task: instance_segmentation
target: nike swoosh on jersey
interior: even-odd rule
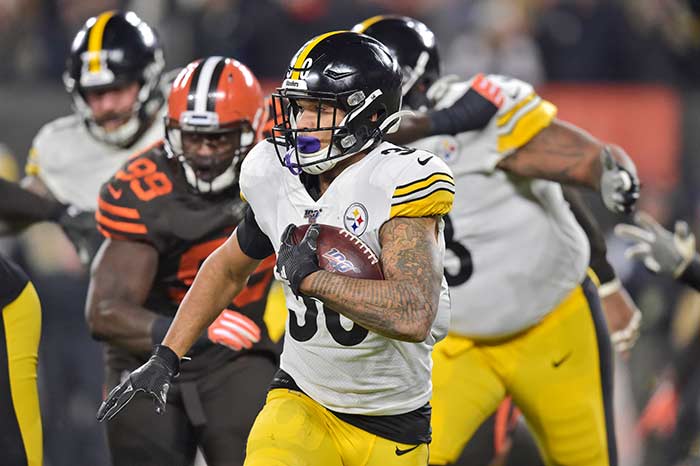
[[[563,364],[572,354],[571,350],[569,353],[568,353],[562,358],[558,360],[552,361],[552,366],[555,368],[557,368]]]
[[[422,159],[422,161],[419,157],[418,162],[418,163],[423,166],[427,164],[428,162],[432,157],[433,156],[430,156],[425,159]]]
[[[123,190],[121,189],[116,189],[111,186],[111,184],[108,184],[107,186],[108,190],[113,197],[114,199],[118,199],[122,196]]]
[[[416,449],[420,446],[420,444],[411,448],[403,450],[402,450],[398,448],[400,447],[396,446],[395,454],[398,456],[401,456],[412,451]]]

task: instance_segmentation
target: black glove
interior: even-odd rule
[[[430,133],[433,135],[443,135],[445,134],[454,135],[469,131],[483,129],[497,112],[499,108],[476,91],[470,88],[467,92],[450,107],[444,109],[432,111],[427,114],[430,121]]]
[[[98,410],[96,419],[101,422],[106,419],[110,420],[129,403],[136,393],[143,391],[150,395],[154,400],[156,412],[161,415],[165,410],[167,394],[172,380],[179,372],[180,361],[176,353],[164,345],[156,345],[152,355],[146,363],[131,373],[127,379],[111,391]]]
[[[293,244],[292,236],[296,228],[294,224],[289,224],[285,230],[281,239],[282,243],[277,255],[276,269],[281,278],[286,281],[295,295],[299,297],[299,289],[301,282],[305,277],[314,272],[320,270],[317,254],[317,241],[320,230],[317,224],[311,225],[302,240],[297,245]]]

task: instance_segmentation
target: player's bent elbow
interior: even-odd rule
[[[110,335],[110,320],[111,308],[104,303],[100,302],[92,305],[87,309],[86,316],[86,321],[90,335],[94,339],[98,341],[103,341],[108,339]]]

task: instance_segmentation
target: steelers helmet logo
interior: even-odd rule
[[[352,203],[346,210],[344,216],[344,223],[345,229],[357,236],[361,235],[366,231],[368,218],[367,209],[360,203]]]

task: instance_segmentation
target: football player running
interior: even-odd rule
[[[537,95],[531,86],[517,79],[481,74],[464,83],[450,77],[441,79],[434,35],[425,25],[410,18],[376,16],[353,28],[383,42],[396,56],[404,72],[403,89],[405,106],[415,110],[431,110],[404,121],[395,139],[442,155],[455,172],[457,196],[454,212],[446,217],[446,269],[453,309],[449,336],[434,349],[433,439],[429,463],[439,465],[456,462],[465,445],[483,421],[493,413],[507,394],[521,410],[535,437],[546,465],[608,466],[617,464],[612,412],[612,362],[611,345],[594,281],[587,276],[589,242],[566,202],[559,183],[586,186],[599,191],[606,206],[616,212],[628,211],[638,198],[638,184],[633,164],[620,148],[606,145],[579,129],[555,118],[557,108]]]
[[[281,100],[284,113],[276,115],[275,139],[259,143],[246,157],[241,170],[240,189],[252,208],[231,237],[206,260],[182,303],[164,342],[156,347],[150,360],[110,394],[97,413],[100,419],[113,417],[139,391],[148,392],[162,411],[168,388],[180,367],[180,359],[220,311],[242,288],[260,260],[277,250],[276,271],[284,281],[289,314],[279,372],[273,380],[265,406],[257,418],[248,440],[246,465],[426,465],[430,438],[431,349],[445,334],[449,318],[449,299],[442,266],[444,247],[442,216],[449,212],[454,194],[451,172],[440,159],[427,152],[402,148],[382,140],[399,124],[401,97],[401,73],[395,60],[384,46],[370,37],[339,30],[313,38],[296,53],[275,99]],[[360,237],[381,259],[385,280],[361,280],[320,270],[315,250],[318,228],[312,225],[298,245],[291,242],[295,224],[314,222],[345,228]]]
[[[238,175],[243,158],[261,136],[266,111],[260,84],[248,68],[233,59],[214,56],[191,63],[175,79],[168,100],[168,112],[165,122],[166,140],[131,158],[101,189],[96,216],[99,230],[107,238],[93,264],[91,284],[86,305],[87,320],[93,336],[106,342],[106,386],[112,390],[131,372],[147,360],[153,345],[161,342],[180,303],[205,258],[225,241],[244,216],[246,206],[239,196]],[[265,391],[277,368],[276,352],[262,319],[273,275],[274,256],[269,256],[250,277],[247,288],[232,302],[222,303],[220,316],[197,340],[188,354],[192,359],[173,383],[165,415],[158,419],[148,398],[136,399],[121,416],[106,426],[113,465],[192,465],[198,445],[210,466],[243,464],[246,437],[265,400]]]
[[[133,12],[108,11],[89,19],[73,40],[64,75],[64,84],[73,101],[74,113],[50,122],[42,127],[33,141],[22,186],[30,192],[21,192],[19,185],[0,181],[0,220],[5,222],[5,232],[14,231],[38,221],[57,221],[74,244],[84,264],[90,261],[102,239],[95,227],[94,215],[100,186],[122,165],[129,155],[152,144],[163,136],[162,124],[155,124],[164,109],[164,97],[161,86],[164,65],[163,52],[155,32]]]

